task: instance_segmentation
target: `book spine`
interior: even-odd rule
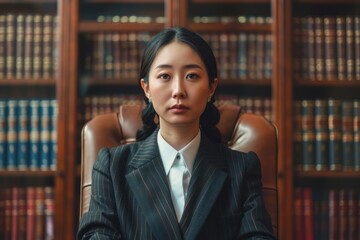
[[[35,190],[35,239],[44,239],[45,233],[45,224],[44,211],[45,205],[44,207],[45,201],[44,203],[45,197],[44,187],[36,187]]]
[[[360,16],[354,16],[354,46],[355,44],[354,51],[354,55],[355,63],[354,61],[355,67],[354,65],[355,71],[355,78],[356,80],[360,80]]]
[[[315,169],[318,171],[328,170],[328,122],[327,101],[325,100],[315,100]]]
[[[294,154],[293,154],[295,162],[295,168],[298,172],[299,171],[303,169],[303,165],[302,146],[302,108],[301,101],[297,100],[294,103],[294,130]]]
[[[5,204],[5,192],[3,188],[0,188],[0,237],[2,240],[5,236]]]
[[[346,63],[345,42],[345,18],[343,17],[336,17],[336,45],[337,53],[336,51],[337,61],[337,76],[338,80],[345,80],[346,78]]]
[[[314,121],[315,123],[314,114],[314,101],[312,100],[302,100],[302,147],[303,155],[302,153],[303,159],[303,170],[306,171],[310,171],[315,169],[315,136]]]
[[[114,68],[113,59],[113,50],[111,42],[112,33],[105,33],[104,36],[104,76],[107,78],[112,78],[113,76],[113,66]]]
[[[24,26],[25,22],[25,16],[21,14],[17,16],[16,17],[16,46],[15,75],[17,79],[19,79],[23,78],[24,74],[24,50],[25,34],[25,30]]]
[[[17,135],[18,133],[17,140],[18,157],[17,165],[18,169],[23,170],[27,169],[28,165],[29,149],[29,104],[28,100],[18,100],[18,108]]]
[[[238,55],[237,57],[238,52],[237,45],[238,40],[237,38],[237,34],[233,33],[230,33],[229,38],[229,44],[230,58],[229,62],[230,66],[229,77],[232,79],[236,79],[237,77],[237,63]]]
[[[15,15],[11,14],[7,14],[9,15],[6,15],[6,25],[7,23],[6,32],[6,52],[7,50],[6,57],[6,77],[9,79],[14,79],[15,75],[15,37],[16,29],[15,31],[16,25],[16,20]]]
[[[5,221],[5,230],[4,239],[11,239],[12,231],[12,189],[8,187],[4,189],[5,193]]]
[[[353,17],[351,16],[346,16],[345,19],[345,39],[346,53],[345,57],[346,61],[346,79],[349,80],[354,80],[354,33],[354,29],[353,24],[354,26]]]
[[[7,103],[7,156],[7,169],[10,170],[15,170],[17,165],[17,151],[18,153],[17,144],[17,105],[18,105],[16,100],[8,100]]]
[[[349,225],[347,213],[348,213],[348,207],[347,190],[346,190],[342,188],[342,189],[339,190],[339,239],[348,239],[347,236],[348,229]]]
[[[50,135],[51,133],[50,140],[50,155],[49,160],[50,158],[49,166],[51,170],[56,170],[57,162],[57,127],[58,113],[58,109],[57,100],[53,99],[50,102],[50,120],[51,118],[50,125]]]
[[[52,54],[52,50],[53,46],[52,47],[53,38],[52,40],[53,35],[52,30],[53,25],[52,16],[47,14],[43,16],[43,35],[42,40],[43,44],[42,49],[42,61],[43,67],[42,76],[44,79],[48,79],[53,75],[52,72],[52,59],[53,61]]]
[[[354,135],[353,144],[354,142],[353,147],[354,155],[353,153],[354,163],[354,170],[356,171],[360,171],[360,100],[354,100],[353,103],[353,137]]]
[[[33,43],[34,39],[33,32],[33,15],[26,15],[25,18],[25,36],[24,55],[24,77],[27,79],[31,78],[33,73]]]
[[[359,209],[357,202],[356,191],[358,190],[353,189],[349,189],[348,192],[348,204],[347,202],[348,208],[347,214],[348,224],[348,239],[350,240],[354,240],[358,239],[358,235],[357,233],[358,229],[358,225],[360,220],[357,215],[358,215]]]
[[[264,75],[265,79],[271,79],[272,77],[272,35],[270,34],[266,34],[265,37],[265,56]]]
[[[304,210],[302,188],[298,187],[296,188],[295,189],[294,209],[295,213],[295,234],[294,238],[297,240],[303,240],[304,238]]]
[[[312,188],[308,187],[304,187],[306,188],[303,188],[304,214],[304,234],[305,238],[303,239],[312,240],[314,239],[314,223],[313,216],[314,218],[313,207]]]
[[[128,39],[129,43],[129,60],[128,58],[129,64],[129,76],[131,79],[135,79],[137,77],[138,67],[139,57],[140,55],[138,47],[138,41],[137,34],[135,33],[129,33]]]
[[[35,214],[36,210],[35,195],[35,187],[31,187],[31,186],[26,188],[26,197],[27,201],[26,202],[26,239],[29,240],[35,240]]]
[[[7,133],[6,126],[6,107],[7,103],[6,100],[0,100],[0,170],[4,170],[6,167],[6,141],[7,143],[6,137]]]
[[[17,187],[12,187],[11,190],[11,203],[12,207],[11,214],[11,238],[12,240],[16,240],[20,237],[18,235],[19,233],[19,218],[18,214],[19,212],[18,204],[19,200],[19,188]]]
[[[324,78],[324,28],[324,22],[322,17],[315,17],[314,29],[315,35],[315,65],[316,79],[319,80],[323,80]]]
[[[19,190],[18,195],[19,193],[18,204],[18,227],[19,231],[18,236],[18,240],[25,240],[26,238],[26,190],[24,187],[20,187]]]
[[[330,189],[329,192],[329,197],[328,201],[329,207],[329,213],[328,211],[329,217],[329,224],[328,229],[329,233],[328,238],[330,240],[338,240],[339,236],[339,190],[337,189]]]
[[[238,38],[238,77],[243,80],[247,78],[248,76],[248,67],[247,69],[248,63],[248,59],[247,57],[248,53],[248,49],[247,45],[248,41],[248,35],[244,33],[239,33]]]
[[[264,61],[265,47],[264,42],[265,44],[265,38],[264,34],[258,33],[256,36],[256,75],[256,79],[263,79],[264,77]],[[232,54],[232,51],[229,52]]]
[[[321,214],[320,218],[321,226],[321,239],[328,239],[329,227],[329,194],[327,189],[319,189],[321,193]]]
[[[41,79],[42,63],[43,37],[43,16],[38,14],[34,16],[33,39],[33,78],[36,79]]]
[[[315,80],[316,78],[316,70],[315,51],[315,18],[312,16],[308,16],[306,19],[307,40],[306,42],[307,44],[306,48],[307,50],[307,65],[308,63],[307,69],[308,73],[307,74],[309,80]]]
[[[29,166],[31,170],[38,170],[39,168],[38,162],[40,158],[40,105],[40,100],[33,99],[31,100],[30,101],[30,153]]]
[[[51,63],[52,71],[52,76],[57,76],[59,63],[59,36],[60,38],[59,30],[59,26],[58,22],[59,22],[58,16],[53,16],[52,21],[53,30],[52,33],[52,59]]]
[[[256,46],[256,34],[254,33],[249,33],[248,38],[248,54],[247,56],[248,60],[247,64],[248,76],[249,79],[256,79],[256,53],[257,55]]]
[[[324,51],[325,59],[325,75],[328,81],[329,80],[334,80],[337,78],[336,75],[336,37],[335,22],[335,18],[333,17],[325,17],[324,20],[324,42],[325,47]]]
[[[39,165],[41,170],[47,170],[49,169],[50,147],[50,139],[51,141],[50,134],[51,131],[50,126],[50,100],[45,99],[40,101],[40,154],[40,160]]]
[[[6,75],[6,53],[5,42],[6,44],[6,20],[5,16],[0,14],[0,79],[3,79]]]
[[[45,187],[44,190],[45,194],[44,205],[45,225],[45,239],[48,240],[53,239],[55,238],[54,233],[54,192],[52,187]]]
[[[329,99],[328,102],[328,118],[329,140],[329,166],[331,171],[337,171],[342,170],[342,131],[341,100]]]
[[[353,105],[352,101],[343,101],[342,104],[342,154],[343,170],[345,171],[350,170],[354,170],[353,153]]]
[[[297,17],[293,17],[293,37],[294,35],[293,42],[293,56],[294,54],[293,61],[293,74],[295,79],[300,79],[302,76],[302,63],[301,65],[302,59],[302,37],[301,18]]]

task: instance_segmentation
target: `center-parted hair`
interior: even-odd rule
[[[205,40],[199,35],[185,28],[168,28],[156,34],[145,46],[141,63],[139,79],[143,79],[147,84],[149,80],[149,72],[152,64],[160,49],[174,41],[177,41],[188,45],[198,54],[204,63],[208,74],[209,86],[212,84],[217,77],[217,65],[215,57],[211,48]],[[220,118],[220,114],[218,110],[214,105],[214,94],[207,104],[205,109],[200,118],[200,126],[203,133],[213,142],[221,142],[221,136],[220,132],[216,126]],[[142,113],[143,128],[139,129],[136,136],[137,140],[143,140],[153,133],[157,126],[155,119],[156,113],[154,108],[145,95],[144,100],[146,105]]]

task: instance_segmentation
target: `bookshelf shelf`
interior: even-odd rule
[[[344,81],[336,80],[305,80],[301,79],[303,80],[297,80],[295,81],[295,85],[301,86],[318,87],[360,87],[360,81],[358,80],[342,80]]]
[[[222,23],[189,23],[189,28],[190,28],[195,31],[217,31],[218,29],[222,29],[222,31],[229,31],[234,32],[238,31],[255,32],[271,32],[271,24],[248,24],[230,23],[226,24]]]
[[[311,178],[316,178],[335,179],[333,178],[340,179],[355,179],[359,180],[360,178],[360,171],[343,171],[339,172],[327,171],[300,171],[296,172],[296,177],[300,179]]]
[[[53,177],[59,174],[58,173],[56,170],[0,170],[0,179],[3,178],[13,177],[16,178],[39,177],[37,178],[49,177]]]
[[[95,86],[138,86],[139,84],[139,82],[135,79],[123,79],[105,78],[83,78],[81,81],[82,85]]]
[[[32,3],[30,4],[37,3],[54,3],[54,4],[58,1],[56,0],[0,0],[0,4],[21,4]]]
[[[197,3],[209,3],[207,4],[216,3],[234,3],[239,4],[239,3],[256,4],[262,4],[267,3],[265,4],[270,4],[271,0],[219,0],[193,0],[190,2]]]
[[[0,79],[0,86],[55,86],[56,84],[55,80],[53,79],[16,79],[12,80],[6,79]]]
[[[152,3],[162,3],[165,1],[161,0],[82,0],[82,3],[147,3],[145,4]]]
[[[357,0],[297,0],[294,2],[298,3],[313,4],[357,4],[360,2]]]
[[[139,31],[159,31],[164,28],[164,24],[162,23],[124,23],[120,24],[114,23],[100,23],[93,21],[83,21],[79,23],[79,31],[84,33],[85,32],[99,32],[99,31],[103,32],[114,31],[120,32]]]

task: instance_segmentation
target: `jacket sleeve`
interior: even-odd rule
[[[118,230],[119,225],[116,210],[116,205],[114,199],[113,185],[110,174],[110,156],[109,149],[103,148],[99,153],[94,165],[92,173],[92,178],[91,197],[89,211],[82,216],[77,235],[77,239],[122,239]]]
[[[249,152],[247,155],[243,189],[243,213],[244,213],[240,230],[240,234],[239,239],[276,239],[273,235],[272,231],[272,227],[271,220],[270,216],[265,208],[262,193],[261,168],[260,161],[257,156],[254,152]]]

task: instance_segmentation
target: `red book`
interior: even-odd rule
[[[13,187],[11,191],[11,203],[12,205],[11,210],[11,239],[14,240],[18,240],[19,228],[18,222],[19,222],[18,214],[19,208],[18,210],[19,194],[19,188],[17,187]]]
[[[347,213],[348,213],[348,205],[347,194],[347,190],[343,189],[340,189],[339,192],[339,240],[343,240],[347,239],[349,225]]]
[[[294,238],[298,240],[303,240],[304,238],[304,217],[303,213],[304,213],[303,205],[303,201],[302,188],[296,188],[295,191],[295,200],[294,204],[295,216],[295,234]]]
[[[44,201],[45,197],[44,188],[40,187],[36,187],[35,190],[35,239],[44,239],[44,231],[45,227],[44,218]]]
[[[26,189],[22,187],[18,189],[18,230],[18,240],[25,240],[26,238]]]
[[[355,240],[359,239],[358,232],[357,233],[358,229],[359,219],[358,217],[359,207],[357,203],[357,199],[356,192],[358,190],[353,189],[349,189],[348,192],[348,206],[347,210],[348,226],[348,239],[351,240]]]
[[[5,230],[4,239],[11,239],[12,229],[12,192],[11,188],[6,188],[5,191]]]
[[[329,233],[329,240],[338,240],[339,234],[339,191],[336,189],[330,189],[329,192],[329,227],[328,225]]]
[[[26,232],[27,240],[34,240],[35,238],[35,193],[35,188],[33,187],[28,187],[26,190],[26,199],[27,197],[26,206],[26,212],[27,210],[26,219],[27,217],[26,224]]]
[[[314,233],[313,208],[312,189],[313,188],[307,187],[303,189],[304,212],[304,235],[306,240],[313,240],[314,238]]]

